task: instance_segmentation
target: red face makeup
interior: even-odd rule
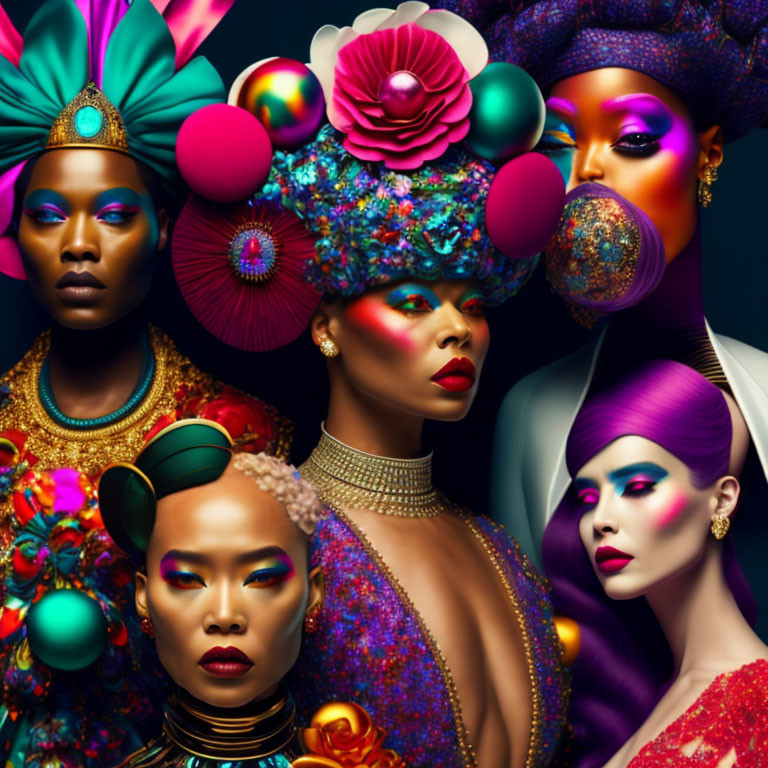
[[[336,373],[346,376],[348,384],[364,395],[395,408],[427,418],[456,421],[465,415],[475,394],[477,381],[489,342],[488,326],[483,314],[483,296],[470,281],[410,281],[371,290],[344,305],[333,331],[342,354],[334,361]]]
[[[574,483],[572,503],[580,513],[579,532],[588,557],[607,595],[614,599],[629,599],[645,595],[667,583],[690,568],[704,556],[709,534],[715,488],[699,488],[693,485],[689,468],[675,456],[657,444],[642,437],[631,435],[616,439],[594,456],[579,471]]]

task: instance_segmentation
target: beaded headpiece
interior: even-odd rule
[[[191,309],[208,330],[229,343],[247,349],[270,349],[291,340],[305,329],[320,298],[355,297],[367,289],[411,276],[423,279],[476,279],[488,305],[498,304],[516,293],[536,265],[537,257],[554,230],[562,208],[564,185],[559,170],[545,157],[529,152],[543,131],[544,101],[533,80],[518,68],[506,64],[487,66],[487,49],[476,29],[458,16],[412,0],[394,10],[376,9],[359,15],[350,28],[322,27],[311,42],[309,66],[286,59],[268,59],[247,68],[234,82],[228,105],[254,115],[253,143],[269,146],[267,163],[249,201],[237,203],[238,215],[191,199],[175,230],[172,248],[177,281]],[[221,116],[210,107],[210,120],[191,118],[181,132],[177,152],[183,172],[182,157],[198,158],[206,136],[221,154],[207,163],[208,173],[184,175],[195,191],[206,198],[235,201],[241,188],[237,166],[230,177],[221,172],[222,165],[229,168]],[[273,236],[278,226],[287,231],[286,216],[307,230],[312,250],[297,237],[287,248],[285,238]],[[267,272],[269,276],[257,284],[243,279],[244,268]]]
[[[479,27],[489,45],[491,60],[515,63],[530,72],[543,89],[568,76],[604,67],[623,67],[644,73],[681,95],[685,103],[703,125],[722,125],[726,142],[737,139],[751,129],[765,125],[768,115],[768,44],[768,3],[764,0],[548,0],[527,0],[520,2],[500,2],[496,0],[437,0],[435,4],[463,15]]]

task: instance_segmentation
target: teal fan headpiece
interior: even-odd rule
[[[79,0],[47,0],[30,20],[16,65],[13,45],[0,39],[0,174],[4,174],[43,149],[70,146],[92,146],[124,151],[147,165],[171,185],[176,178],[175,150],[176,136],[184,120],[199,107],[225,100],[224,84],[211,64],[201,56],[178,68],[182,42],[150,0],[102,0],[96,3]],[[223,13],[212,19],[207,15],[203,38]],[[202,40],[198,24],[196,43]],[[184,55],[191,53],[187,44]]]

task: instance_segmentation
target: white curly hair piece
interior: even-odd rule
[[[285,508],[287,514],[293,523],[309,536],[313,533],[323,507],[312,485],[302,478],[296,468],[275,457],[262,452],[257,454],[243,453],[236,453],[233,458],[233,467],[253,479],[259,488],[275,497]]]

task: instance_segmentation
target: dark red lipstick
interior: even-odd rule
[[[254,664],[245,653],[233,646],[227,647],[215,647],[207,651],[197,663],[207,672],[220,677],[236,677],[244,675]]]
[[[610,546],[602,546],[597,548],[595,555],[595,560],[598,568],[604,573],[610,574],[615,573],[623,569],[634,557]]]
[[[106,286],[90,272],[86,271],[81,272],[69,271],[56,282],[55,288],[59,296],[67,303],[85,303],[92,302],[100,298]]]
[[[454,392],[462,392],[468,390],[473,386],[476,376],[476,372],[474,364],[467,358],[454,358],[430,378],[431,380],[446,390]]]

